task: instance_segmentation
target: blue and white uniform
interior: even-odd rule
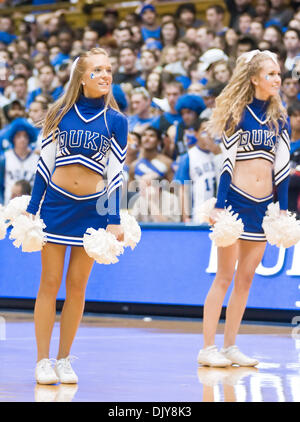
[[[39,209],[42,198],[45,194],[40,210],[40,215],[46,225],[45,230],[48,242],[70,245],[83,246],[83,236],[87,228],[106,228],[107,224],[120,224],[119,210],[123,180],[123,169],[127,148],[128,124],[127,119],[123,114],[109,107],[105,109],[104,99],[90,99],[81,95],[79,99],[61,120],[55,133],[42,140],[42,147],[37,169],[31,200],[27,209],[28,213],[36,214]],[[66,191],[54,183],[51,178],[56,167],[65,166],[71,164],[80,164],[94,171],[107,179],[107,186],[101,191],[94,194],[83,196],[78,196]]]
[[[229,138],[224,134],[222,138],[224,150],[224,160],[218,190],[216,208],[223,208],[231,205],[234,212],[238,213],[244,224],[244,232],[240,238],[246,240],[265,241],[266,239],[262,226],[262,221],[269,203],[273,201],[273,196],[272,194],[264,198],[256,198],[240,189],[232,183],[232,178],[236,162],[258,158],[265,159],[273,164],[273,178],[277,193],[279,204],[281,210],[287,210],[288,206],[288,189],[290,166],[290,131],[289,124],[280,124],[278,136],[268,126],[267,112],[268,102],[259,100],[254,98],[251,104],[247,105],[242,118],[234,133]]]

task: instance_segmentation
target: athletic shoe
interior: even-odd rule
[[[199,351],[197,359],[198,363],[205,366],[216,367],[224,367],[231,366],[231,361],[227,359],[224,355],[220,353],[215,345],[213,345]]]
[[[232,364],[234,364],[245,367],[251,367],[255,366],[259,364],[259,362],[257,359],[251,358],[247,356],[240,351],[236,345],[234,345],[224,349],[223,347],[220,351],[223,355],[226,358],[231,361]]]
[[[51,359],[45,358],[37,362],[35,370],[35,376],[37,383],[42,384],[54,384],[58,383],[59,380],[52,366],[52,362],[55,362],[55,359]]]
[[[76,357],[72,356],[68,356],[68,357],[60,359],[56,361],[55,370],[56,373],[61,383],[71,384],[75,384],[78,383],[78,378],[71,366],[71,360],[76,359]]]

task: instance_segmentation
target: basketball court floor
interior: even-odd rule
[[[34,377],[34,371],[36,358],[33,315],[29,312],[0,312],[0,402],[172,402],[182,403],[203,402],[300,402],[300,332],[295,325],[247,323],[242,324],[237,344],[243,352],[259,359],[260,363],[256,368],[233,367],[221,369],[199,367],[197,363],[197,354],[202,345],[202,320],[135,316],[131,317],[85,314],[74,342],[71,354],[77,357],[72,364],[79,378],[79,385],[67,385],[59,384],[50,386],[36,385]],[[54,327],[50,358],[55,358],[58,345],[59,331],[59,315]],[[215,343],[221,348],[223,324],[221,322]]]

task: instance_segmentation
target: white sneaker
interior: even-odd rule
[[[223,355],[225,357],[230,360],[232,364],[236,364],[240,366],[246,367],[250,367],[255,366],[259,364],[259,362],[257,359],[251,358],[247,356],[240,351],[236,345],[232,345],[234,346],[231,346],[226,349],[222,348],[220,351]]]
[[[55,384],[59,382],[59,380],[52,366],[52,362],[55,362],[55,359],[51,359],[45,358],[37,362],[35,370],[35,376],[37,383],[42,384]]]
[[[198,363],[205,366],[216,367],[224,367],[231,366],[231,361],[227,359],[224,355],[220,353],[215,345],[213,345],[199,351],[197,359]]]
[[[56,361],[55,370],[56,373],[61,383],[71,384],[75,384],[78,383],[78,378],[71,366],[71,360],[76,359],[76,357],[74,356],[68,356],[68,357],[60,359]]]

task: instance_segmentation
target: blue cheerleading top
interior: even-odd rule
[[[39,208],[41,200],[50,181],[55,168],[72,164],[80,164],[107,178],[108,208],[108,224],[119,224],[120,220],[119,209],[119,203],[121,196],[121,189],[123,182],[123,169],[127,148],[128,124],[127,118],[119,112],[109,107],[105,108],[104,98],[91,99],[81,95],[76,103],[63,117],[55,133],[51,133],[43,140],[31,199],[27,209],[29,213],[36,214]]]
[[[224,149],[224,160],[220,178],[216,204],[215,208],[224,208],[235,165],[235,162],[259,158],[267,160],[273,164],[274,182],[277,188],[277,192],[280,209],[285,210],[288,208],[288,189],[290,166],[290,130],[289,121],[285,124],[279,123],[279,132],[276,139],[275,131],[271,130],[268,124],[267,109],[269,102],[260,100],[254,98],[252,102],[246,106],[241,121],[237,126],[235,132],[228,138],[224,132],[222,137],[222,141]]]

